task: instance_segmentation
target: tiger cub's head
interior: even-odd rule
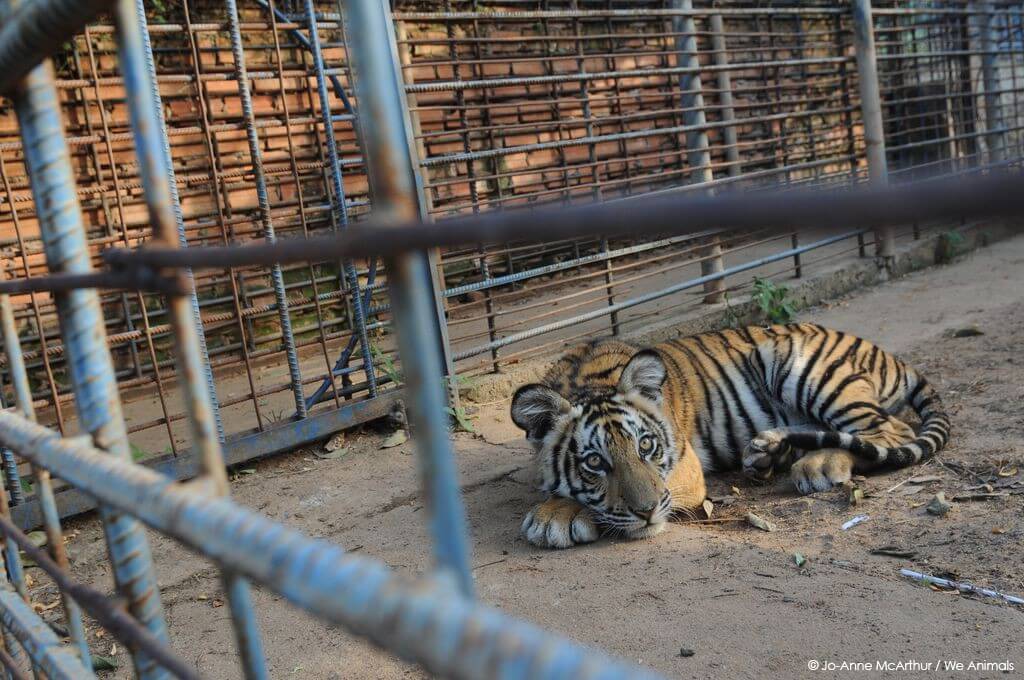
[[[643,350],[632,357],[622,370],[617,384],[604,389],[582,390],[580,398],[572,402],[550,387],[540,384],[529,384],[520,388],[512,399],[511,418],[526,434],[536,451],[544,489],[551,494],[574,499],[590,509],[599,523],[632,538],[650,537],[662,529],[671,511],[671,496],[666,480],[678,461],[679,455],[670,421],[663,414],[663,386],[667,375],[664,363],[655,350]]]

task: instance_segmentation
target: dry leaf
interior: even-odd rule
[[[714,503],[709,499],[705,499],[702,504],[703,509],[706,516],[709,520],[712,516],[714,507]]]
[[[806,564],[807,560],[801,553],[797,552],[793,554],[793,559],[795,564],[799,568]]]
[[[344,446],[346,437],[344,432],[339,432],[332,437],[324,446],[324,451],[328,452],[332,452],[342,448]],[[318,454],[317,452],[318,457],[325,457]]]
[[[947,501],[943,492],[939,492],[927,506],[926,511],[931,514],[938,516],[943,516],[947,514],[952,507],[952,505]]]
[[[332,450],[326,448],[322,451],[315,451],[314,454],[316,458],[323,460],[332,460],[339,459],[348,454],[349,450],[343,447],[340,447]]]
[[[44,531],[32,531],[26,535],[35,547],[40,548],[47,544],[47,537]]]
[[[730,489],[731,493],[736,496],[740,496],[741,494],[740,489],[735,486],[731,486]]]
[[[381,443],[380,447],[385,449],[395,447],[405,443],[408,438],[406,432],[400,429],[396,431],[389,436]]]
[[[1002,527],[993,527],[991,531],[992,534],[997,534],[997,535],[1006,533],[1006,529]]]
[[[942,481],[942,477],[934,475],[919,475],[911,478],[907,480],[907,483],[914,484],[922,484],[930,482],[938,481]]]
[[[1016,476],[1019,471],[1016,466],[1008,470],[1004,470],[1000,469],[996,474],[1000,477],[1009,477]]]
[[[746,521],[751,525],[765,532],[771,532],[775,531],[775,526],[753,513],[747,513],[745,517]]]

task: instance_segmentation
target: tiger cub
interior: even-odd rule
[[[800,493],[818,492],[849,480],[852,473],[882,466],[901,467],[917,463],[940,451],[948,440],[950,424],[936,392],[917,371],[864,339],[813,324],[803,323],[714,332],[672,340],[644,350],[615,340],[597,340],[569,351],[550,369],[541,383],[524,385],[514,395],[510,414],[535,448],[543,488],[551,497],[530,510],[521,527],[527,539],[536,546],[562,548],[594,541],[604,531],[632,538],[650,537],[661,530],[672,513],[700,507],[706,495],[704,472],[737,469],[762,480],[786,468]],[[923,420],[918,433],[894,415],[909,404]]]

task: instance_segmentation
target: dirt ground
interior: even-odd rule
[[[963,663],[964,670],[892,671],[893,677],[1007,677],[1001,670],[970,668],[970,662],[1012,663],[1011,676],[1024,673],[1024,608],[922,586],[898,575],[900,567],[955,577],[1015,595],[1024,595],[1024,423],[1018,410],[1024,399],[1024,363],[1018,334],[1024,325],[1024,236],[982,250],[953,265],[930,269],[819,308],[802,311],[798,316],[862,335],[911,360],[940,388],[956,428],[949,449],[923,467],[877,475],[858,482],[867,497],[855,508],[841,489],[800,498],[784,480],[762,487],[734,475],[714,480],[710,490],[718,502],[711,522],[674,524],[656,538],[634,542],[606,540],[564,552],[531,548],[518,534],[521,517],[541,496],[534,490],[528,447],[507,417],[508,401],[480,405],[474,417],[479,434],[454,436],[472,536],[474,576],[481,601],[677,678],[839,677],[884,673],[845,671],[828,663]],[[401,572],[423,572],[431,563],[411,444],[381,449],[387,433],[369,427],[349,434],[342,457],[322,460],[310,449],[275,458],[239,472],[232,491],[239,502],[304,531],[379,558]],[[255,595],[273,678],[420,678],[422,673],[306,616],[261,588]],[[152,542],[174,647],[210,678],[239,678],[227,611],[213,567],[155,534]],[[69,551],[79,578],[108,590],[110,582],[97,523],[89,517],[69,523]],[[947,516],[932,516],[924,508],[939,490],[954,502]],[[751,511],[775,524],[776,532],[764,533],[741,521]],[[117,644],[118,669],[102,675],[129,678],[128,660]],[[97,653],[110,654],[111,640],[90,634]],[[845,532],[839,526],[860,513],[870,518]],[[955,330],[974,327],[983,334],[955,337]],[[52,591],[38,594],[44,603],[56,599]],[[881,547],[904,556],[872,554]],[[798,567],[794,552],[807,559]]]

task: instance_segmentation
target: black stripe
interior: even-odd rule
[[[823,390],[840,366],[849,364],[849,358],[854,355],[862,342],[862,338],[856,337],[849,348],[837,359],[830,364],[823,373],[820,381],[814,395],[807,404],[807,414],[813,413],[813,406],[820,396]]]
[[[863,379],[863,374],[857,373],[852,373],[844,378],[836,387],[826,399],[819,408],[817,417],[824,422],[828,422],[828,411],[849,385]]]
[[[551,451],[552,459],[552,470],[554,481],[552,488],[547,490],[552,492],[561,485],[561,477],[559,471],[559,460],[565,440],[571,430],[571,426],[561,433],[560,437]]]
[[[799,408],[803,401],[802,394],[811,374],[816,366],[819,359],[828,341],[828,335],[825,336],[812,354],[798,380],[794,396],[794,406]]]
[[[602,380],[611,376],[614,372],[620,368],[617,364],[596,373],[589,374],[584,377],[584,381]]]
[[[734,444],[734,452],[739,453],[742,449],[735,432],[733,410],[737,411],[740,418],[748,431],[742,440],[747,441],[756,434],[754,425],[741,400],[737,389],[725,367],[712,353],[699,336],[695,340],[706,351],[708,359],[715,365],[729,392],[735,403],[735,409],[729,407],[728,400],[724,400],[727,405],[728,417],[727,421],[731,439]]]

